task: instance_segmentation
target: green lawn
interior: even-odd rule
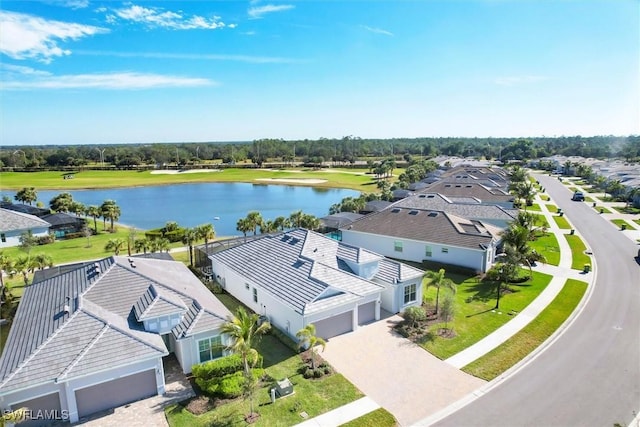
[[[534,212],[536,222],[535,224],[540,227],[549,227],[549,224],[544,214],[535,214]]]
[[[636,208],[632,206],[627,207],[625,206],[619,206],[621,207],[616,207],[612,208],[614,209],[620,213],[627,214],[640,214],[640,208]]]
[[[551,213],[556,213],[558,208],[557,207],[556,205],[550,204],[546,204],[546,206],[547,210]]]
[[[586,247],[584,243],[580,237],[576,235],[565,234],[565,239],[566,237],[568,243],[571,248],[572,256],[572,269],[583,270],[585,264],[591,265],[591,261],[590,256],[584,253]]]
[[[635,220],[632,221],[640,226],[640,219],[637,219]]]
[[[537,317],[524,328],[505,342],[484,356],[465,366],[462,370],[470,374],[488,381],[492,380],[520,361],[534,350],[548,338],[562,325],[575,309],[581,300],[587,288],[587,283],[572,279],[568,279],[560,293],[556,297]]]
[[[556,223],[560,229],[570,229],[571,227],[567,220],[564,216],[553,216],[553,218]]]
[[[611,213],[611,210],[605,207],[596,206],[598,207],[594,208],[597,211],[601,213],[607,213],[605,214]]]
[[[595,201],[592,197],[588,196],[585,197],[585,202],[589,203],[593,203]]]
[[[349,188],[361,191],[377,192],[374,175],[366,174],[367,170],[359,169],[348,170],[342,169],[318,170],[306,169],[284,170],[250,169],[231,168],[216,172],[177,174],[153,174],[149,171],[101,171],[89,170],[76,173],[73,179],[63,179],[64,172],[58,171],[24,173],[18,172],[2,172],[2,184],[3,190],[18,190],[24,187],[26,182],[37,190],[42,189],[57,189],[61,190],[142,186],[202,182],[253,182],[257,179],[272,178],[307,179],[323,179],[327,182],[311,185],[315,187],[340,188]],[[401,173],[401,169],[396,169],[393,174],[397,176]]]
[[[261,416],[253,426],[292,426],[305,420],[298,414],[303,411],[311,418],[358,399],[364,395],[341,375],[336,373],[320,379],[305,379],[298,371],[302,364],[300,356],[281,343],[277,338],[267,334],[259,341],[258,350],[264,358],[264,366],[268,375],[275,379],[289,378],[293,384],[295,394],[276,400],[275,404],[271,404],[269,393],[272,384],[265,384],[258,392],[254,401],[255,409]],[[239,399],[224,404],[200,416],[193,415],[180,404],[174,404],[164,410],[170,426],[186,426],[190,427],[203,426],[247,426],[243,418],[249,411],[249,402]]]
[[[626,229],[629,230],[636,230],[636,228],[632,225],[626,221],[621,219],[614,219],[610,221],[615,224],[620,228],[622,229],[623,224],[625,227],[626,225]]]
[[[502,295],[500,302],[500,311],[494,311],[496,289],[495,284],[488,282],[480,282],[474,277],[461,280],[462,276],[453,274],[447,276],[459,284],[455,298],[455,318],[449,325],[455,332],[456,336],[452,338],[445,338],[432,334],[427,334],[425,339],[420,345],[431,353],[440,358],[445,359],[467,348],[493,332],[513,317],[506,313],[522,311],[529,303],[535,299],[551,280],[551,276],[537,272],[533,272],[533,280],[520,284],[511,284],[510,288],[513,292]],[[426,295],[427,299],[435,300],[435,288],[428,288]],[[445,324],[431,325],[430,330],[435,331]],[[523,270],[521,274],[529,273]],[[441,295],[447,291],[441,291]]]
[[[346,423],[341,425],[341,427],[369,427],[373,426],[378,427],[393,427],[398,426],[397,422],[392,414],[383,408],[378,409],[358,418]]]
[[[567,188],[569,189],[567,190],[571,190],[569,191],[574,192],[580,190],[576,187],[571,186]]]
[[[550,197],[549,196],[544,194],[540,194],[539,196],[541,200],[545,201],[549,201],[550,199]]]
[[[540,206],[539,205],[534,203],[530,206],[527,206],[526,209],[528,211],[533,211],[540,212],[541,210]]]
[[[545,256],[546,262],[547,264],[558,266],[560,261],[560,250],[559,245],[557,239],[553,233],[547,233],[530,242],[530,246],[534,249],[539,253]]]

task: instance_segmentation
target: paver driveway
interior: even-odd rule
[[[325,359],[364,393],[393,414],[402,426],[412,425],[446,407],[484,385],[485,381],[478,379],[452,367],[411,342],[392,331],[392,325],[402,319],[396,315],[362,327],[356,331],[330,339],[321,355]]]

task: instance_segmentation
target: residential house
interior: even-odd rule
[[[56,238],[64,238],[69,234],[81,232],[86,225],[86,219],[65,213],[55,213],[42,216],[42,219],[50,223],[50,231],[54,234]]]
[[[347,244],[365,248],[391,258],[416,262],[429,261],[463,267],[474,271],[485,272],[490,268],[495,259],[496,249],[500,241],[500,228],[477,220],[463,218],[444,211],[398,207],[394,206],[379,213],[368,215],[342,230],[342,241]]]
[[[174,352],[185,374],[190,372],[192,365],[221,356],[225,339],[219,332],[230,313],[181,262],[143,258],[110,257],[93,263],[81,263],[74,269],[65,269],[58,275],[48,276],[26,288],[11,328],[0,362],[0,411],[27,407],[34,413],[61,417],[73,423],[91,414],[165,392],[163,357]],[[42,425],[46,420],[39,419],[25,425]]]
[[[47,236],[50,225],[47,221],[41,219],[36,216],[7,209],[0,208],[0,248],[5,247],[20,246],[20,236],[25,233],[31,232],[34,237],[42,237]]]
[[[416,193],[438,193],[447,196],[473,198],[483,204],[492,204],[501,206],[505,208],[513,208],[514,196],[508,193],[507,189],[498,188],[494,188],[475,183],[459,183],[449,182],[445,179],[429,186],[429,187]]]
[[[357,329],[359,326],[380,319],[381,309],[396,314],[410,306],[422,304],[422,271],[399,262],[389,260],[378,254],[365,249],[344,244],[315,232],[303,229],[294,230],[264,237],[210,255],[214,278],[229,293],[293,338],[298,331],[310,323],[314,324],[318,335],[326,339]]]

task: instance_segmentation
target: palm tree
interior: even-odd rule
[[[245,381],[248,383],[252,381],[252,377],[251,368],[256,364],[259,359],[259,353],[253,346],[258,337],[266,333],[270,330],[271,326],[269,322],[264,322],[259,325],[259,316],[254,313],[248,314],[243,307],[239,307],[236,311],[235,315],[222,325],[221,329],[221,333],[229,338],[227,349],[233,353],[240,355],[243,363]],[[253,393],[250,393],[250,415],[254,414],[253,405]]]
[[[34,266],[33,261],[29,255],[25,257],[20,257],[15,263],[15,271],[22,274],[25,285],[28,285],[29,273],[33,271],[35,267]]]
[[[314,347],[318,345],[322,346],[323,351],[326,346],[326,342],[323,338],[316,336],[316,329],[314,324],[307,324],[304,328],[300,330],[296,333],[296,337],[300,340],[299,347],[304,349],[309,347],[311,351],[311,356],[312,368],[315,372],[316,367],[315,364],[315,351]]]
[[[299,210],[292,213],[289,218],[290,225],[295,228],[300,228],[304,217],[304,213],[300,210]]]
[[[159,252],[167,251],[168,252],[170,245],[170,241],[166,238],[162,237],[160,238],[156,238],[151,240],[150,243],[150,250],[152,253]]]
[[[244,234],[245,241],[246,241],[246,237],[248,232],[252,230],[252,229],[251,225],[247,219],[248,218],[242,218],[237,221],[237,224],[236,229]]]
[[[502,237],[505,248],[505,253],[507,254],[507,258],[513,260],[517,263],[527,265],[529,272],[529,278],[532,278],[532,263],[539,261],[544,261],[544,257],[529,246],[529,241],[531,238],[531,234],[528,228],[514,223],[512,223],[509,227],[502,232]]]
[[[268,221],[263,221],[263,222],[260,228],[260,232],[261,234],[265,234],[274,233],[278,229],[274,221],[270,220],[266,220]]]
[[[569,160],[568,160],[564,163],[563,167],[563,171],[564,175],[570,175],[571,173],[571,167],[575,165]]]
[[[51,210],[58,212],[68,212],[73,202],[72,194],[65,192],[59,194],[51,199],[49,203]]]
[[[105,251],[113,251],[116,256],[119,255],[120,250],[124,247],[125,243],[124,239],[119,238],[115,238],[117,239],[110,239],[105,246]]]
[[[284,229],[289,227],[289,220],[283,216],[279,216],[273,221],[276,228],[277,229],[281,231],[284,231]]]
[[[34,256],[33,261],[34,265],[39,269],[41,270],[47,267],[52,267],[53,265],[53,261],[51,256],[47,254],[43,253],[39,253]]]
[[[91,205],[87,207],[85,212],[87,216],[92,217],[94,221],[94,230],[96,234],[98,233],[97,224],[97,218],[99,218],[102,214],[101,208],[95,205]]]
[[[146,254],[150,247],[150,243],[151,243],[149,239],[145,237],[145,238],[135,240],[134,245],[134,250],[138,253],[142,252]]]
[[[102,213],[102,215],[105,219],[109,219],[111,224],[111,232],[114,232],[114,221],[118,220],[121,214],[120,208],[114,200],[105,200],[100,208]]]
[[[426,271],[423,276],[423,279],[431,280],[427,284],[427,288],[431,287],[435,287],[436,291],[435,314],[438,315],[439,303],[439,293],[441,288],[445,288],[451,290],[455,294],[457,289],[457,285],[450,279],[446,277],[446,273],[445,269],[439,269],[439,272]]]
[[[34,187],[25,187],[18,191],[15,196],[15,200],[32,205],[33,202],[37,200],[37,193]]]
[[[640,196],[640,187],[634,187],[627,192],[625,202],[626,200],[626,205],[627,209],[632,203],[634,203],[635,199]]]
[[[14,266],[15,262],[12,258],[0,251],[0,300],[3,298],[5,285],[4,284],[4,276],[5,272],[8,276],[14,270]]]
[[[186,228],[181,242],[188,246],[190,264],[193,268],[193,244],[198,238],[198,234],[195,228]]]
[[[207,245],[209,240],[215,238],[215,230],[213,225],[209,223],[205,224],[203,224],[196,227],[195,229],[199,239],[203,239],[205,243],[205,245]]]
[[[84,213],[86,209],[85,205],[78,201],[74,201],[70,204],[69,208],[69,212],[73,213],[77,216],[79,216]]]
[[[263,220],[262,216],[261,215],[258,211],[252,211],[250,212],[249,212],[246,218],[248,223],[251,227],[254,237],[257,233],[257,229],[262,226]]]

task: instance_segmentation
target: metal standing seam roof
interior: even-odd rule
[[[160,335],[144,331],[143,326],[136,320],[134,307],[143,295],[149,292],[150,284],[170,303],[185,308],[197,306],[196,315],[192,317],[185,314],[180,325],[173,329],[200,331],[217,329],[231,314],[181,262],[136,258],[134,266],[123,257],[110,257],[93,263],[81,264],[75,269],[33,284],[25,289],[0,361],[0,393],[59,379],[74,377],[152,357],[160,357],[168,353]]]
[[[433,243],[475,249],[479,249],[490,244],[496,236],[489,232],[483,223],[463,218],[440,211],[400,208],[393,207],[384,211],[369,215],[351,225],[349,230],[359,232]]]
[[[49,228],[51,224],[33,215],[28,214],[7,209],[0,208],[0,232],[17,231],[25,231],[36,228]]]
[[[355,275],[345,262],[346,259],[357,262],[385,262],[384,257],[367,250],[346,245],[322,235],[308,230],[297,229],[291,231],[265,237],[210,255],[210,257],[253,282],[300,314],[307,314],[349,301],[356,300],[364,295],[382,291],[385,287]],[[389,284],[397,283],[404,270],[398,267],[395,278],[391,268],[378,279]],[[386,263],[401,264],[387,259]]]

